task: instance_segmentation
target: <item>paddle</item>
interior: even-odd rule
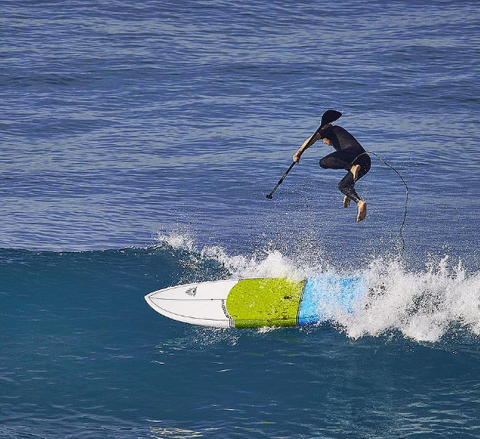
[[[342,113],[335,110],[327,110],[323,115],[320,127],[316,131],[311,137],[304,149],[306,149],[311,146],[312,140],[316,133],[320,131],[321,127],[327,124],[331,123],[341,117]],[[270,194],[266,195],[266,199],[272,199],[274,193],[280,185],[281,185],[288,174],[297,162],[292,162],[292,163],[284,174],[277,183],[273,190],[272,190]]]

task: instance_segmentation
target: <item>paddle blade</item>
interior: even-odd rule
[[[342,116],[342,113],[338,111],[329,109],[330,110],[325,111],[322,117],[321,124],[321,126],[334,122]]]

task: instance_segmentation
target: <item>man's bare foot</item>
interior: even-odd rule
[[[367,212],[367,205],[365,201],[361,200],[357,203],[358,212],[357,217],[357,222],[359,222],[365,219]]]
[[[350,172],[352,173],[354,181],[356,182],[358,179],[358,175],[360,171],[361,167],[360,165],[354,165],[350,168]]]
[[[346,196],[344,196],[343,199],[343,207],[346,208],[350,205],[351,199]]]

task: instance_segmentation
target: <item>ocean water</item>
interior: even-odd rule
[[[480,188],[480,5],[475,0],[389,1],[176,1],[1,1],[0,6],[0,205],[0,437],[9,438],[447,438],[480,437],[480,271],[479,266]],[[180,324],[154,313],[142,298],[150,291],[182,283],[241,277],[311,277],[324,272],[362,276],[383,292],[348,313],[335,312],[331,322],[304,329],[216,330]],[[355,208],[342,209],[337,184],[343,172],[319,169],[318,160],[332,149],[320,143],[308,149],[270,201],[265,198],[288,167],[295,151],[318,126],[322,113],[330,107],[344,112],[339,122],[369,150],[394,167],[407,182],[408,194],[398,174],[374,156],[372,170],[356,186],[368,204],[368,219],[357,225]],[[406,208],[406,224],[399,236]]]

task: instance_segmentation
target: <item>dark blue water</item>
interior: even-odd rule
[[[0,34],[0,205],[0,438],[223,438],[227,437],[370,438],[475,438],[480,436],[480,272],[479,268],[480,104],[480,7],[476,1],[312,1],[34,1],[1,1]],[[157,315],[142,299],[147,292],[179,283],[249,276],[307,277],[320,272],[362,274],[370,283],[385,285],[384,293],[366,306],[326,324],[304,330],[209,330],[176,323]],[[368,219],[357,225],[355,208],[342,209],[337,184],[343,172],[320,170],[318,160],[332,149],[318,144],[308,150],[269,202],[265,197],[289,165],[294,152],[318,126],[323,111],[330,107],[344,112],[338,123],[403,175],[409,191],[404,251],[399,234],[405,207],[405,188],[397,174],[374,157],[372,171],[356,185],[368,204]]]

